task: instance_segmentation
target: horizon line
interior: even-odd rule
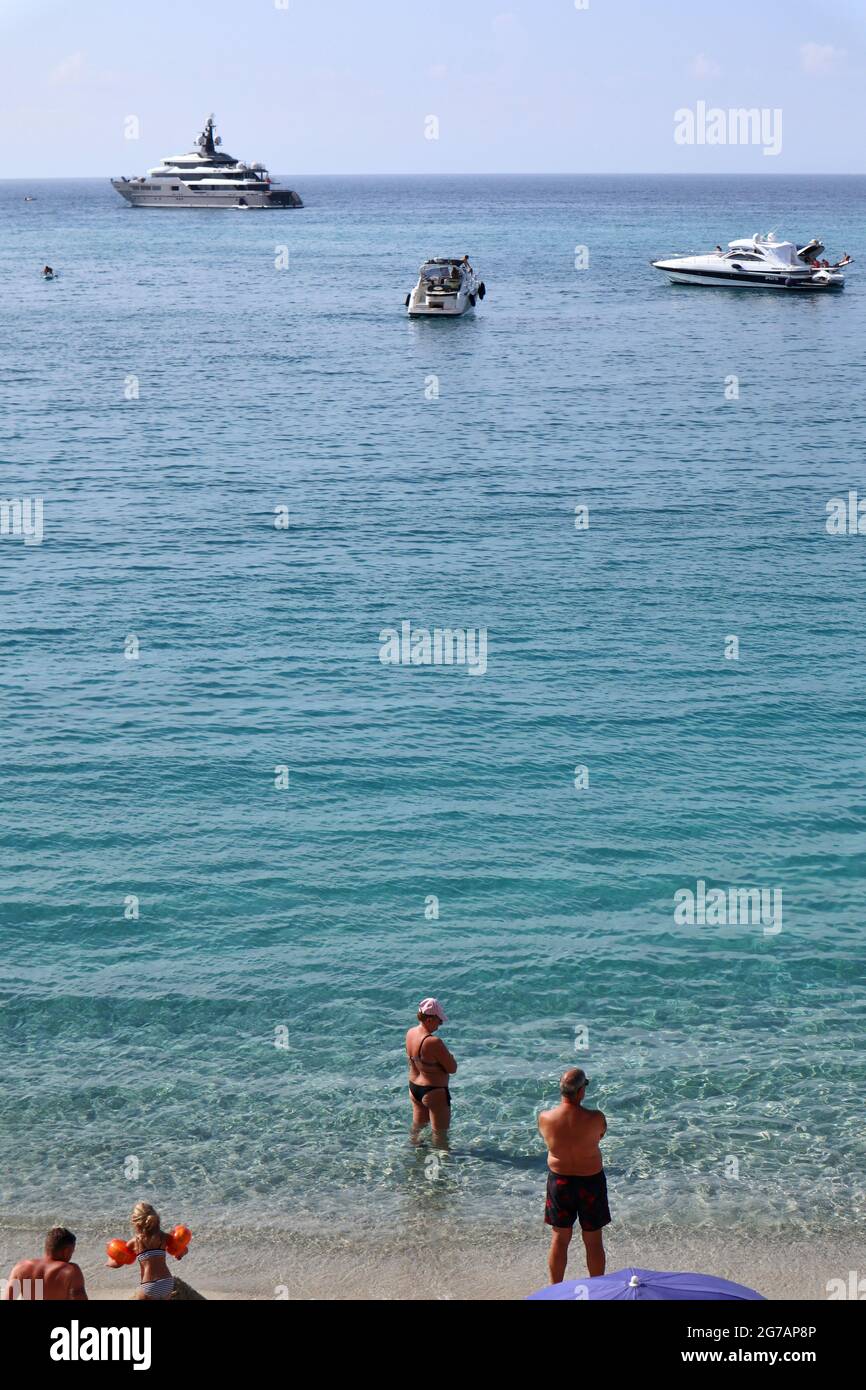
[[[686,171],[681,170],[625,171],[614,170],[600,171],[438,171],[434,173],[398,171],[330,172],[279,174],[279,178],[510,178],[655,178],[663,177],[708,178],[780,177],[797,178],[849,178],[866,177],[866,171],[776,171],[768,169],[758,171],[754,170]],[[0,176],[0,184],[15,182],[109,180],[124,176],[116,174],[38,174],[26,176]]]

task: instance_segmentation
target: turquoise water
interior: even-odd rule
[[[533,1119],[565,1064],[584,1064],[611,1126],[605,1148],[617,1221],[780,1232],[865,1230],[863,895],[866,877],[863,626],[866,538],[827,535],[825,503],[857,486],[865,496],[866,179],[305,179],[303,212],[172,214],[129,210],[105,182],[0,184],[2,495],[44,497],[44,544],[1,537],[3,734],[0,1193],[4,1221],[118,1221],[143,1194],[193,1225],[376,1231],[410,1227],[538,1229],[544,1174]],[[771,226],[857,256],[845,295],[807,298],[671,288],[647,266],[651,256],[711,246]],[[452,1155],[439,1169],[409,1144],[402,1035],[425,993],[444,1000],[457,1061]],[[423,256],[469,252],[490,292],[473,321],[408,321],[401,306]],[[488,629],[488,672],[382,666],[378,632],[403,622]],[[784,929],[676,925],[674,894],[698,881],[782,890]],[[576,505],[590,507],[590,529],[575,530]],[[36,274],[46,259],[61,272],[52,285]],[[589,270],[575,270],[575,246],[589,247]]]

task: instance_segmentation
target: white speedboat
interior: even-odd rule
[[[652,261],[653,267],[668,276],[672,283],[721,287],[769,288],[800,291],[823,291],[844,289],[845,278],[838,266],[850,264],[848,256],[832,267],[819,260],[825,246],[816,239],[801,247],[791,242],[777,240],[772,232],[766,236],[756,234],[750,239],[741,239],[729,242],[727,252],[718,247],[712,253]]]
[[[466,257],[461,258],[431,258],[420,267],[418,282],[405,300],[408,316],[434,316],[439,317],[458,316],[474,309],[477,302],[485,297],[486,287],[478,278]]]

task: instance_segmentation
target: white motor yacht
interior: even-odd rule
[[[832,267],[823,264],[819,259],[825,248],[817,238],[801,247],[792,242],[777,240],[771,232],[766,237],[756,233],[751,239],[741,239],[729,242],[727,252],[718,247],[712,253],[652,261],[653,267],[667,275],[673,283],[722,287],[769,288],[799,291],[823,291],[844,289],[845,278],[838,267],[852,263],[848,256]]]
[[[420,267],[418,282],[405,300],[408,316],[431,316],[442,317],[462,315],[474,309],[477,302],[485,297],[486,288],[469,263],[467,258],[431,258]]]
[[[112,179],[115,190],[134,207],[198,208],[202,209],[225,208],[242,209],[304,206],[300,197],[294,190],[278,188],[263,164],[256,162],[248,164],[219,149],[221,138],[215,135],[215,123],[212,114],[206,122],[192,152],[166,157],[144,177]]]

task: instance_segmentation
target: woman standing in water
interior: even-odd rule
[[[449,1127],[451,1102],[448,1078],[457,1072],[457,1063],[444,1042],[434,1035],[442,1023],[447,1022],[447,1017],[438,1001],[431,997],[421,1001],[417,1015],[418,1023],[407,1031],[405,1043],[409,1069],[409,1090],[413,1111],[412,1140],[417,1140],[420,1130],[431,1120],[433,1142],[440,1148],[447,1147],[447,1132]]]

